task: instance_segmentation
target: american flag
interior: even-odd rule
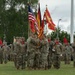
[[[36,18],[31,7],[30,6],[29,4],[28,9],[28,16],[29,22],[31,22],[30,26],[31,24],[31,30],[35,30],[38,34],[38,26]]]

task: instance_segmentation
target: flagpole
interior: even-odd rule
[[[59,41],[59,22],[63,19],[59,19],[58,21],[57,28],[57,38]]]
[[[28,23],[28,39],[30,34],[30,30],[29,21]],[[27,5],[28,4],[29,6],[29,0],[28,1]]]
[[[74,0],[71,0],[71,23],[70,28],[71,26],[70,35],[70,43],[73,43],[73,38],[74,40],[73,34],[74,22]]]
[[[28,22],[28,38],[30,35],[30,26]]]
[[[31,33],[30,27],[30,23],[28,23],[28,39]],[[28,0],[28,5],[30,5],[31,1],[32,0]]]

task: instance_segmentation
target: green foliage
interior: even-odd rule
[[[70,35],[65,31],[61,31],[61,29],[59,27],[57,30],[52,32],[50,36],[51,36],[51,37],[53,41],[56,37],[57,39],[57,32],[58,34],[59,39],[63,44],[63,38],[66,37],[69,43],[70,41]]]
[[[0,37],[2,37],[3,38],[5,33],[6,37],[6,41],[10,43],[12,43],[14,35],[15,36],[24,36],[27,40],[28,34],[28,9],[27,4],[28,4],[28,0],[6,0],[0,0]],[[31,1],[31,3],[33,6],[36,2],[37,3],[38,0],[30,0],[29,1]]]

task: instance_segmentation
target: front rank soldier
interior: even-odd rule
[[[21,39],[20,48],[21,58],[20,62],[21,61],[20,63],[21,69],[25,69],[26,65],[26,59],[27,49],[27,45],[25,41],[25,38],[22,37]]]
[[[40,54],[41,56],[40,49],[41,45],[40,44],[40,40],[37,35],[36,33],[35,35],[35,41],[34,39],[35,43],[35,51],[34,64],[34,69],[40,69]]]
[[[42,46],[40,52],[41,50],[41,58],[40,56],[41,60],[41,68],[43,69],[47,69],[48,67],[48,63],[47,58],[49,50],[49,46],[48,41],[45,35],[44,35],[41,41],[40,40],[41,46]]]
[[[28,56],[27,65],[29,69],[34,69],[34,60],[35,54],[36,44],[35,40],[36,42],[35,37],[35,33],[32,33],[27,40],[27,48]]]

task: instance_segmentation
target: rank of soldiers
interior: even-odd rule
[[[5,41],[3,41],[3,45],[1,46],[0,47],[0,64],[6,63],[5,64],[9,61],[13,61],[14,62],[14,66],[18,69],[26,69],[24,68],[31,69],[36,69],[34,70],[39,69],[49,69],[53,66],[54,68],[59,69],[60,67],[61,61],[64,61],[65,64],[70,64],[71,58],[73,58],[74,66],[75,68],[75,41],[72,45],[68,43],[69,44],[63,44],[59,42],[60,43],[56,43],[55,41],[52,41],[51,38],[49,42],[48,39],[50,39],[45,36],[41,37],[43,38],[41,39],[40,40],[36,34],[31,34],[26,41],[24,37],[15,37],[14,40],[13,44],[7,45],[7,42]]]

